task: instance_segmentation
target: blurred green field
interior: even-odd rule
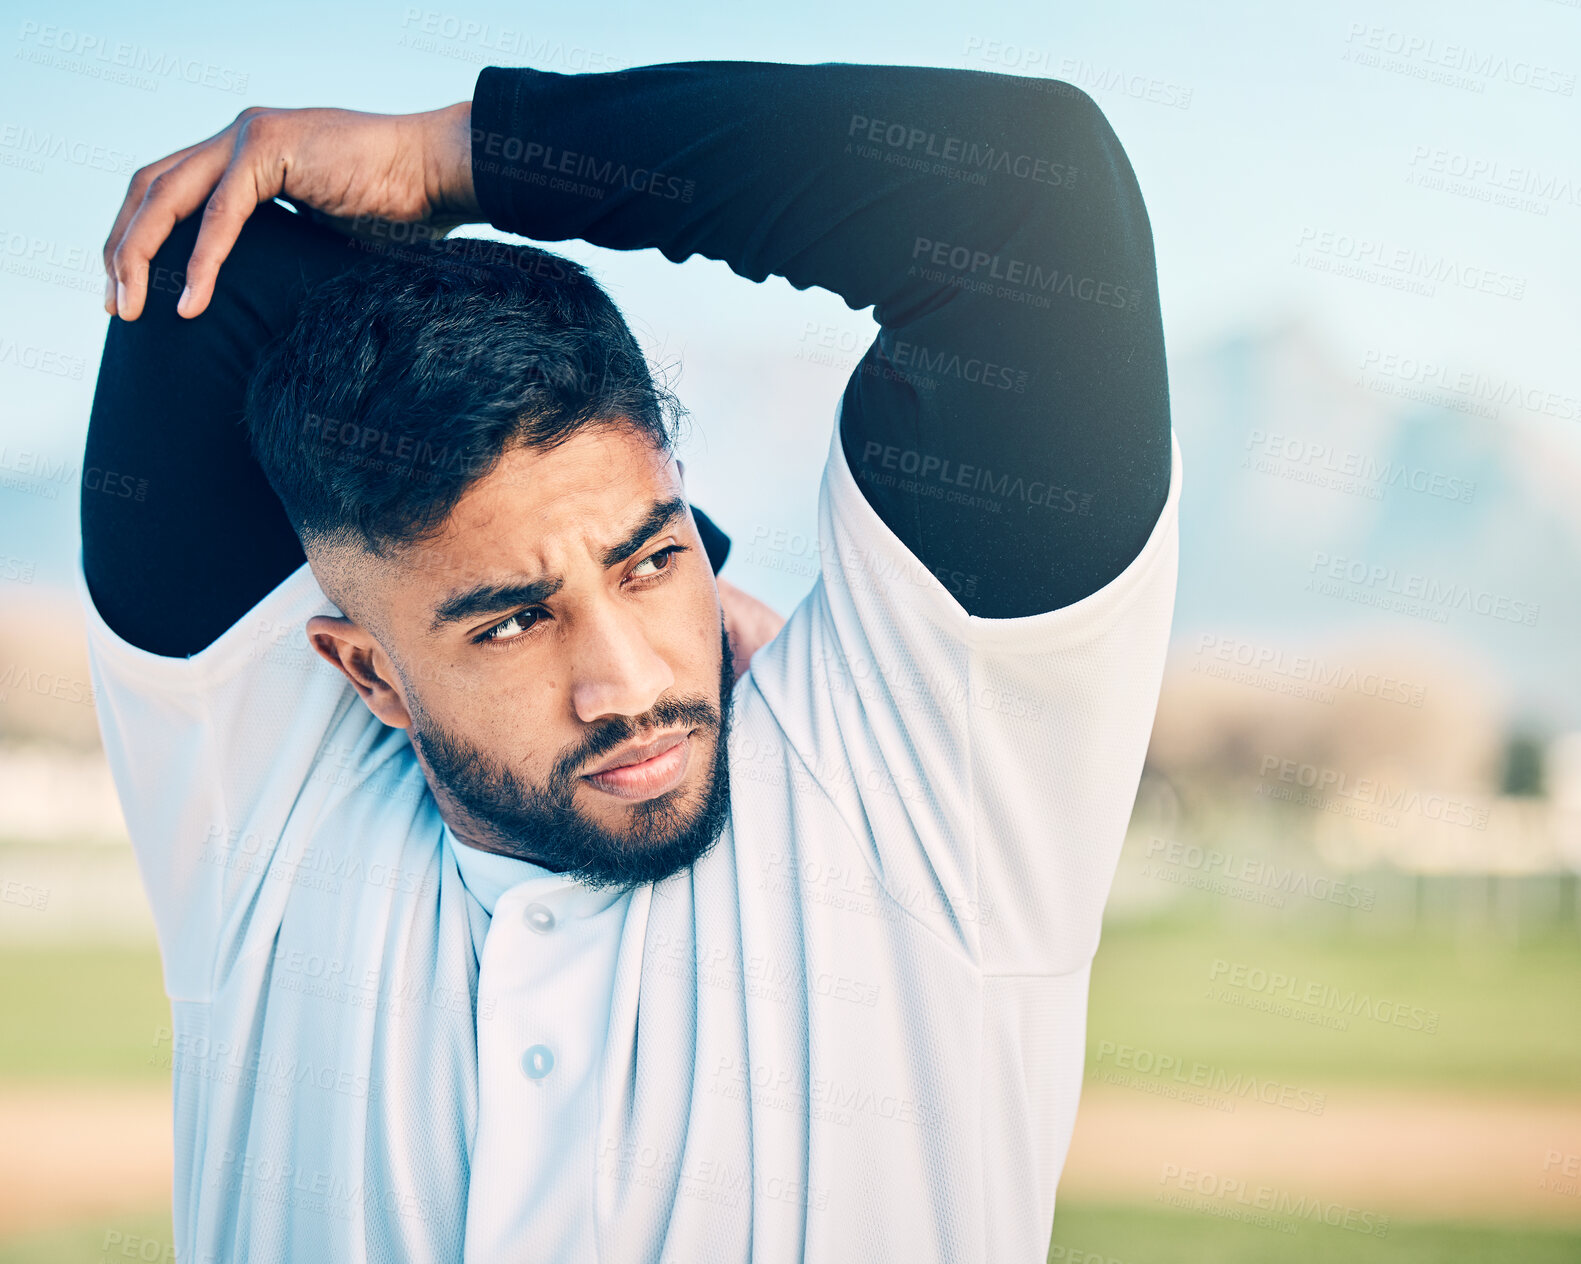
[[[1318,1087],[1335,1084],[1561,1095],[1581,1094],[1581,943],[1572,931],[1555,930],[1517,942],[1493,934],[1457,934],[1446,928],[1356,929],[1212,919],[1209,910],[1163,920],[1107,926],[1093,968],[1089,1019],[1089,1069],[1102,1039]],[[1225,981],[1212,979],[1216,961],[1290,976],[1299,995],[1309,982],[1439,1014],[1435,1034],[1351,1014],[1343,1031],[1210,999],[1209,991]]]
[[[1282,1079],[1385,1086],[1581,1095],[1581,942],[1560,932],[1514,944],[1493,936],[1467,937],[1429,930],[1354,933],[1270,923],[1266,927],[1194,916],[1107,927],[1094,965],[1089,1022],[1089,1059],[1104,1039]],[[155,949],[7,947],[0,951],[0,1002],[9,1020],[0,1029],[0,1080],[161,1079],[169,1074],[157,1038],[170,1021]],[[1215,960],[1242,964],[1439,1013],[1435,1035],[1353,1016],[1344,1032],[1207,999]]]
[[[114,1264],[118,1261],[146,1261],[152,1264],[176,1264],[169,1210],[151,1210],[144,1215],[116,1216],[64,1227],[20,1235],[9,1240],[0,1239],[0,1264]]]
[[[0,948],[0,1010],[7,1018],[0,1026],[0,1082],[82,1079],[168,1081],[170,1039],[159,1042],[160,1031],[168,1031],[171,1011],[163,989],[158,951],[156,947],[42,946],[8,944]]]
[[[1322,1264],[1338,1260],[1364,1264],[1571,1264],[1581,1257],[1581,1232],[1485,1226],[1395,1223],[1383,1239],[1303,1224],[1294,1235],[1212,1218],[1124,1205],[1061,1204],[1056,1216],[1048,1264]],[[0,1245],[0,1264],[108,1264],[117,1259],[141,1259],[173,1264],[169,1215],[151,1214],[28,1235]]]
[[[1276,1264],[1450,1264],[1572,1264],[1581,1258],[1581,1231],[1496,1226],[1393,1222],[1383,1238],[1326,1226],[1299,1225],[1291,1235],[1259,1226],[1143,1206],[1062,1204],[1057,1207],[1049,1257],[1050,1264]]]
[[[1206,902],[1187,902],[1168,918],[1108,925],[1094,968],[1089,1030],[1089,1071],[1104,1040],[1324,1089],[1333,1085],[1563,1097],[1581,1095],[1581,948],[1572,931],[1557,929],[1520,939],[1406,925],[1260,921]],[[0,1083],[151,1083],[168,1075],[159,1034],[170,1022],[155,949],[28,947],[9,945],[0,951]],[[1057,1214],[1050,1260],[1067,1264],[1155,1264],[1347,1261],[1413,1264],[1441,1261],[1581,1261],[1581,1229],[1395,1222],[1384,1239],[1303,1222],[1287,1233],[1156,1205],[1111,1205],[1064,1199]],[[1439,1013],[1435,1035],[1352,1016],[1342,1032],[1209,999],[1215,960],[1238,963]],[[36,1264],[138,1257],[116,1253],[135,1238],[146,1258],[167,1259],[169,1216],[154,1207],[144,1215],[108,1217],[0,1241],[0,1264]]]

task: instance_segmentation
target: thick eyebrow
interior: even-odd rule
[[[562,576],[552,576],[495,584],[485,583],[449,596],[436,608],[430,628],[430,634],[437,634],[450,625],[484,615],[540,604],[559,591],[565,582]],[[638,524],[618,543],[605,550],[598,559],[606,569],[617,565],[633,556],[651,537],[670,525],[685,512],[686,502],[679,496],[653,504]]]

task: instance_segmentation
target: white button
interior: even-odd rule
[[[548,1075],[553,1068],[554,1058],[552,1052],[547,1046],[540,1044],[527,1049],[522,1058],[522,1071],[529,1079],[538,1080]]]
[[[548,907],[541,903],[534,902],[526,906],[524,910],[524,918],[529,928],[538,933],[547,933],[555,927],[555,918],[553,913]]]

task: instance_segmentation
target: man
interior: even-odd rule
[[[1079,1093],[1088,971],[1156,706],[1175,587],[1180,457],[1171,432],[1152,236],[1133,171],[1101,111],[1070,85],[932,68],[689,62],[590,76],[485,68],[471,102],[404,118],[331,110],[247,111],[226,131],[139,172],[106,247],[112,321],[89,440],[90,459],[161,470],[204,412],[221,429],[242,414],[257,469],[233,454],[148,508],[84,503],[83,583],[103,732],[158,924],[174,1028],[177,1248],[188,1260],[1042,1260]],[[840,398],[819,500],[820,575],[812,590],[733,686],[728,631],[670,444],[672,413],[611,303],[577,267],[535,248],[432,240],[444,224],[481,219],[522,236],[721,259],[741,276],[831,289],[882,326]],[[140,408],[173,413],[174,439],[117,419]],[[307,208],[364,231],[353,239],[308,220]],[[148,546],[163,524],[181,524],[169,553]],[[241,557],[256,529],[268,562]]]

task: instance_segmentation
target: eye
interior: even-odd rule
[[[526,634],[540,621],[541,617],[533,611],[524,611],[513,615],[490,629],[475,639],[477,643],[497,643],[514,640]]]
[[[689,546],[673,545],[657,551],[641,561],[633,568],[632,575],[638,578],[646,579],[670,569],[671,556],[689,550]],[[639,574],[642,568],[653,564],[653,569],[644,574]]]

